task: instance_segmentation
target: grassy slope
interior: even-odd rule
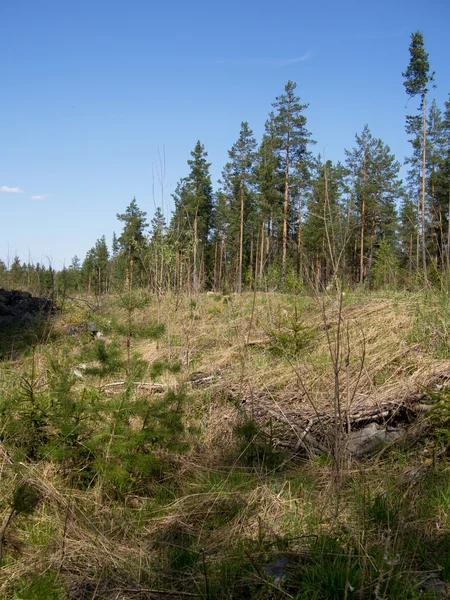
[[[348,462],[338,477],[330,459],[288,454],[277,445],[280,434],[271,430],[271,414],[293,415],[329,406],[334,395],[330,347],[335,348],[340,303],[334,298],[289,297],[277,294],[222,297],[209,294],[196,299],[168,297],[159,305],[145,294],[133,299],[130,311],[128,298],[109,298],[93,314],[84,303],[68,304],[51,328],[3,338],[0,378],[2,425],[0,507],[5,520],[11,512],[14,492],[24,482],[40,494],[38,506],[15,513],[4,534],[0,597],[30,599],[147,598],[162,597],[253,598],[434,598],[450,577],[450,476],[446,467],[446,436],[433,434],[411,446],[387,449],[363,462]],[[343,366],[339,383],[342,402],[371,403],[425,383],[449,359],[447,300],[432,296],[399,294],[390,296],[350,295],[344,297],[342,316]],[[184,431],[163,413],[173,400],[162,401],[154,383],[187,395],[183,411]],[[145,406],[159,407],[153,418],[154,440],[125,445],[143,425]],[[107,338],[104,346],[93,340],[82,324],[93,319]],[[77,411],[83,434],[69,445],[73,430],[63,429]],[[127,331],[131,326],[131,359],[127,361]],[[211,375],[214,379],[194,386],[189,381]],[[97,455],[94,462],[82,451],[87,445]],[[137,379],[147,385],[110,385]],[[39,431],[39,440],[30,442],[30,431]],[[77,333],[66,334],[67,325],[76,325]],[[67,403],[67,414],[54,408]],[[163,323],[166,330],[158,335],[158,323]],[[35,426],[38,411],[44,424]]]

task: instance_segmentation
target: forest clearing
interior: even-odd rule
[[[283,11],[262,0],[256,9],[248,3],[150,3],[139,0],[127,5],[99,0],[80,9],[77,3],[9,3],[0,9],[5,25],[0,41],[5,55],[1,110],[0,322],[0,600],[436,600],[450,597],[450,101],[436,88],[439,76],[448,90],[448,6],[426,11],[416,2],[363,4],[343,10],[342,3],[292,3]],[[429,56],[421,28],[407,35],[405,16],[428,31]]]
[[[447,465],[450,363],[448,298],[436,293],[355,293],[300,296],[276,293],[202,294],[192,298],[168,294],[160,299],[139,289],[128,294],[68,300],[51,319],[26,325],[3,336],[0,369],[2,429],[1,444],[2,506],[0,597],[25,599],[246,598],[446,598],[450,572],[450,477]],[[377,423],[377,431],[404,431],[401,437],[351,438],[370,423]]]

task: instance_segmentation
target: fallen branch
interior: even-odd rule
[[[123,588],[112,590],[123,593],[140,594],[152,594],[163,595],[175,597],[177,596],[182,597],[198,597],[198,595],[194,593],[178,591],[174,590],[162,590],[146,588]]]
[[[168,387],[162,384],[141,382],[134,381],[130,383],[138,387],[143,387],[151,389],[153,391],[164,392]],[[101,387],[105,389],[106,388],[119,387],[127,384],[130,382],[124,381],[120,381],[118,382],[112,382],[107,384],[103,384]]]
[[[258,346],[262,345],[267,344],[269,340],[267,339],[259,339],[257,340],[250,340],[246,342],[245,346]]]

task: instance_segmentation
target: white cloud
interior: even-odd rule
[[[312,56],[312,52],[308,50],[303,56],[294,58],[278,59],[233,59],[217,60],[215,64],[228,64],[244,66],[269,66],[280,67],[287,66],[303,62],[311,58]]]
[[[35,194],[37,195],[33,195],[29,198],[32,200],[45,200],[53,196],[53,194]]]
[[[4,186],[0,187],[0,192],[7,193],[23,193],[23,190],[18,187],[13,187]]]

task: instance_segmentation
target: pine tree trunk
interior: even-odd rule
[[[367,277],[370,278],[371,273],[373,264],[374,254],[374,249],[376,233],[376,212],[374,209],[372,217],[371,232],[370,245],[368,265],[367,273]]]
[[[182,256],[180,252],[179,268],[178,281],[178,291],[179,295],[181,295],[183,287],[183,265]]]
[[[365,206],[367,176],[366,161],[366,148],[364,148],[364,162],[363,169],[364,191],[362,195],[361,220],[361,234],[360,245],[361,243],[360,252],[360,284],[362,285],[364,281],[364,254],[365,232],[365,214],[366,204]]]
[[[260,259],[259,278],[261,281],[263,277],[264,259],[265,237],[264,219],[263,221],[262,219],[261,228],[261,240]]]
[[[438,255],[439,261],[439,266],[444,269],[445,261],[445,253],[444,238],[443,221],[442,208],[439,204],[439,240],[437,244]]]
[[[436,215],[435,213],[434,190],[434,185],[432,185],[430,203],[430,220],[429,227],[431,238],[430,252],[434,252],[436,249],[436,254],[438,251],[438,241],[435,229],[435,219]]]
[[[253,264],[254,244],[254,235],[253,230],[251,235],[250,256],[250,290],[253,290]]]
[[[446,255],[447,259],[447,279],[449,279],[450,277],[450,180],[449,182],[448,203],[448,207],[447,228],[448,228],[447,233],[447,251]]]
[[[244,223],[244,188],[243,183],[241,180],[240,201],[240,230],[239,253],[239,258],[238,281],[237,289],[238,293],[242,293],[242,276],[243,254],[243,245]]]
[[[226,239],[225,235],[222,236],[221,245],[220,256],[219,277],[219,288],[221,287],[222,283],[225,273],[225,263],[226,243]]]
[[[412,259],[413,253],[413,233],[411,230],[410,234],[410,238],[409,259],[409,283],[411,286],[412,276],[412,269],[413,257]]]
[[[359,281],[362,286],[364,279],[364,246],[365,238],[364,240],[365,230],[364,226],[365,216],[365,198],[363,193],[362,201],[361,224],[360,248],[360,274]]]
[[[191,253],[189,250],[187,258],[187,276],[186,283],[187,291],[187,295],[190,296],[191,290]]]
[[[285,176],[285,189],[283,211],[283,225],[282,258],[282,288],[284,291],[286,276],[286,270],[287,248],[287,220],[288,216],[289,196],[289,141],[286,149]]]
[[[424,93],[423,100],[423,144],[422,167],[422,258],[423,264],[424,278],[426,285],[428,282],[427,272],[426,249],[425,217],[425,201],[426,179],[426,127],[427,123],[426,110],[426,97]]]
[[[219,245],[216,237],[214,255],[214,266],[213,287],[214,291],[218,291],[218,277],[219,259],[218,255],[219,251]]]
[[[420,243],[421,221],[421,207],[420,209],[421,196],[420,189],[418,189],[417,204],[417,224],[416,247],[416,267],[418,271],[420,267]]]
[[[301,247],[302,239],[301,235],[302,231],[302,199],[300,194],[299,199],[299,212],[298,217],[297,240],[297,275],[300,279],[302,275],[302,258]]]
[[[198,290],[197,275],[197,244],[198,242],[197,237],[198,217],[196,212],[194,223],[194,234],[193,257],[193,294],[197,294]]]
[[[196,291],[203,291],[205,286],[205,251],[203,243],[201,244],[200,259],[199,279],[198,282],[198,290]]]
[[[255,247],[254,254],[255,252],[254,263],[254,272],[253,276],[255,289],[257,289],[257,288],[259,273],[260,255],[259,257],[260,247],[260,233],[257,227],[257,234],[255,240]]]

